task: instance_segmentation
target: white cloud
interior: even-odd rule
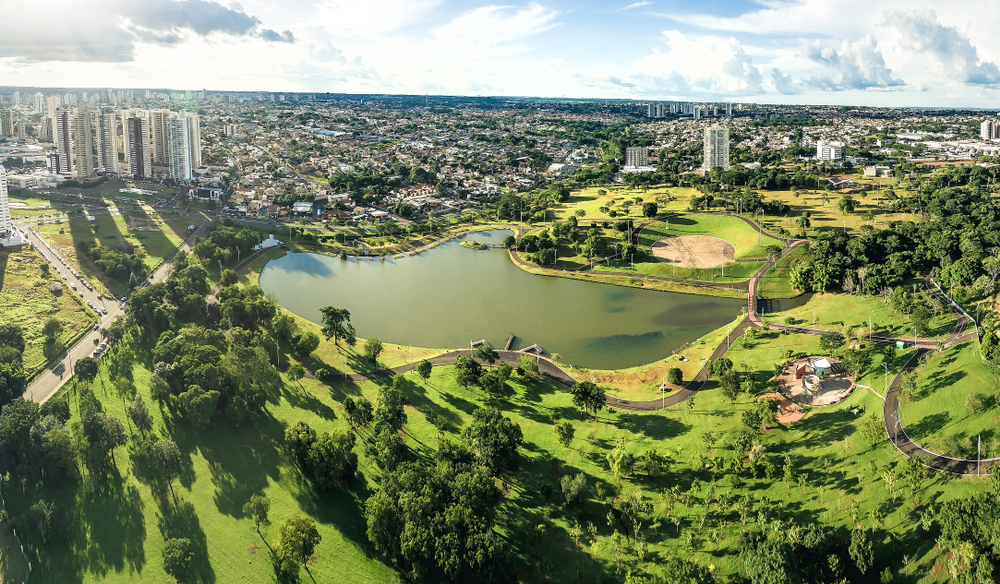
[[[775,67],[770,70],[770,77],[768,81],[768,85],[771,90],[784,95],[790,95],[798,93],[790,75],[786,75],[781,72],[779,68]]]
[[[519,9],[509,6],[484,6],[467,11],[444,25],[433,29],[433,36],[437,41],[450,45],[489,47],[515,42],[537,35],[558,25],[553,22],[558,12],[536,4]]]
[[[846,40],[842,41],[839,50],[822,45],[818,39],[804,48],[804,56],[814,62],[821,64],[827,70],[826,74],[814,75],[805,81],[807,85],[827,91],[835,91],[856,89],[889,88],[905,85],[903,81],[892,77],[892,72],[887,68],[881,52],[877,49],[877,42],[870,36],[866,36],[852,43]]]
[[[931,55],[941,66],[945,76],[956,81],[969,84],[986,85],[1000,84],[1000,69],[994,62],[983,59],[967,35],[954,26],[945,26],[939,22],[936,12],[932,9],[926,8],[918,10],[888,10],[883,13],[883,24],[900,32],[899,44],[903,49]]]
[[[625,6],[618,9],[617,12],[621,12],[643,7],[653,5],[654,2],[647,0],[643,0],[641,1],[637,1]]]

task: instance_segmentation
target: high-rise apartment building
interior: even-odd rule
[[[648,166],[648,151],[647,147],[626,147],[626,157],[625,155],[626,162],[625,166],[633,167]]]
[[[730,103],[726,103],[726,116],[728,117],[732,117],[732,104]]]
[[[76,106],[75,114],[73,118],[73,141],[74,177],[85,179],[95,177],[93,129],[91,109],[85,105]]]
[[[21,96],[20,91],[14,91],[11,97],[11,101],[12,105],[20,105],[21,103]]]
[[[117,116],[113,110],[106,109],[98,113],[96,121],[97,153],[97,162],[98,170],[105,173],[118,173],[118,147]]]
[[[123,114],[123,124],[125,155],[127,166],[126,174],[133,178],[152,178],[152,172],[149,136],[149,121],[144,112],[131,110]]]
[[[12,224],[9,206],[6,171],[3,165],[0,165],[0,240],[4,240],[9,238],[12,231]]]
[[[73,169],[73,151],[72,138],[73,116],[71,110],[60,108],[54,111],[53,120],[53,140],[56,150],[56,154],[57,168],[51,169],[55,173],[65,175],[72,175]]]
[[[14,112],[11,110],[0,110],[0,137],[11,137],[15,135],[15,123]]]
[[[189,120],[184,112],[170,114],[166,120],[166,140],[168,164],[171,178],[177,181],[189,181],[192,177],[192,164],[190,130]]]
[[[34,94],[34,113],[39,114],[44,113],[44,95],[39,92]]]
[[[704,152],[703,169],[710,170],[716,167],[720,167],[727,171],[731,168],[729,150],[729,131],[728,127],[715,125],[704,129]]]
[[[187,113],[187,117],[189,126],[189,136],[191,156],[191,165],[192,171],[202,166],[202,154],[200,130],[200,119],[197,113]]]
[[[844,154],[844,144],[836,142],[826,142],[820,139],[817,143],[817,151],[816,158],[820,160],[839,160],[843,158]]]
[[[150,150],[151,157],[153,164],[162,165],[168,165],[167,138],[167,118],[170,116],[171,112],[167,110],[151,110],[148,117]]]
[[[986,120],[981,123],[980,138],[983,140],[996,140],[1000,139],[1000,122],[990,120]]]

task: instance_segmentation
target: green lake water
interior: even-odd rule
[[[349,309],[359,337],[373,336],[390,343],[435,348],[468,348],[471,341],[486,338],[493,347],[501,350],[510,332],[519,337],[515,349],[537,343],[548,353],[559,353],[565,363],[591,368],[618,369],[649,363],[669,356],[672,350],[728,323],[738,315],[744,300],[669,293],[530,274],[513,265],[505,249],[472,250],[461,247],[457,239],[417,256],[393,260],[355,261],[308,253],[289,253],[266,264],[259,281],[265,292],[274,292],[282,306],[314,322],[320,322],[320,308],[330,306]],[[498,230],[471,234],[468,238],[487,243],[500,243],[510,231]]]

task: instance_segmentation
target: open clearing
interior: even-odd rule
[[[708,268],[734,262],[736,249],[731,243],[720,238],[708,236],[692,235],[665,238],[653,244],[651,250],[653,256],[663,262],[686,268]]]

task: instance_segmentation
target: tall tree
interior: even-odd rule
[[[180,476],[182,469],[181,454],[178,447],[174,441],[167,439],[160,439],[154,443],[150,449],[150,460],[155,473],[158,479],[167,485],[173,494],[172,486],[172,482]]]
[[[369,337],[366,341],[364,347],[365,356],[372,364],[377,366],[379,357],[383,351],[383,344],[375,337]]]
[[[164,571],[178,582],[185,582],[188,578],[193,560],[193,552],[191,548],[191,541],[187,538],[173,538],[165,540],[162,554],[164,566]]]
[[[498,409],[490,407],[476,409],[473,415],[473,421],[463,432],[463,436],[469,443],[479,461],[498,475],[511,466],[516,459],[517,451],[523,440],[522,432],[519,426],[508,418],[502,416]]]
[[[243,513],[249,517],[254,521],[256,532],[260,535],[262,527],[266,527],[270,525],[269,515],[270,507],[270,499],[265,495],[253,494],[248,502],[243,506]]]
[[[335,343],[338,347],[340,339],[344,339],[346,344],[352,348],[356,343],[356,332],[350,321],[350,314],[348,310],[329,306],[321,309],[323,327],[322,331],[328,341],[332,337],[335,341]]]
[[[432,365],[427,359],[424,359],[417,365],[416,369],[418,374],[425,383],[428,381],[432,371]]]
[[[75,361],[74,368],[75,372],[83,381],[92,381],[97,376],[99,367],[97,361],[90,357],[84,357]]]
[[[275,548],[275,554],[283,571],[293,576],[298,574],[300,568],[304,567],[308,573],[308,563],[314,552],[316,547],[322,540],[313,520],[302,516],[295,516],[282,523],[279,530],[279,539]]]

